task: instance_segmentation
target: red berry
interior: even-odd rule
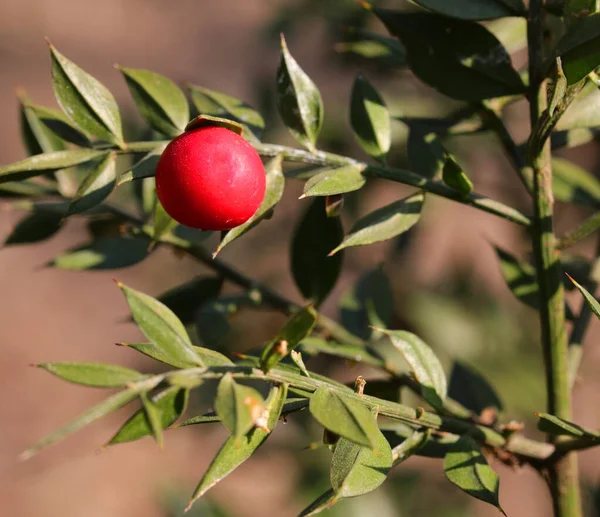
[[[158,163],[156,171],[156,188],[158,197],[166,212],[174,219],[184,225],[205,230],[228,230],[244,223],[253,216],[264,199],[266,184],[265,171],[260,157],[247,141],[231,130],[221,127],[205,127],[186,132],[171,141],[165,149]]]

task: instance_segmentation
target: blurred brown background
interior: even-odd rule
[[[43,361],[77,360],[114,362],[149,369],[152,365],[111,344],[139,340],[137,329],[126,321],[127,309],[113,277],[154,296],[206,269],[161,249],[141,265],[114,272],[71,273],[43,267],[59,252],[86,240],[83,221],[75,219],[59,235],[39,245],[10,247],[0,250],[0,347],[1,355],[0,506],[6,515],[36,517],[174,515],[160,503],[166,492],[190,493],[225,435],[219,426],[170,432],[162,453],[150,439],[94,453],[126,417],[124,413],[105,419],[23,464],[16,456],[33,441],[61,425],[103,396],[102,392],[63,383],[27,365]],[[112,89],[127,119],[140,124],[122,77],[112,67],[113,63],[158,71],[181,83],[188,81],[241,97],[266,112],[269,127],[266,140],[293,144],[274,114],[273,85],[278,59],[277,32],[284,28],[293,54],[322,90],[327,118],[322,147],[365,157],[348,135],[347,108],[352,80],[361,65],[340,57],[333,49],[346,16],[351,20],[358,8],[352,0],[324,1],[244,0],[107,0],[100,2],[66,0],[3,0],[0,4],[0,120],[0,163],[8,163],[23,158],[14,88],[21,85],[38,104],[54,105],[45,35],[63,53]],[[545,407],[535,313],[515,300],[503,283],[491,244],[499,244],[523,255],[528,252],[524,235],[508,222],[430,197],[422,222],[403,247],[390,243],[351,250],[346,254],[344,275],[323,309],[336,318],[338,298],[367,270],[382,262],[395,290],[397,324],[410,325],[431,343],[447,366],[457,357],[474,365],[496,384],[510,416],[531,423],[531,413]],[[326,480],[327,452],[301,450],[319,435],[292,424],[279,428],[272,443],[215,489],[213,497],[233,516],[295,516],[309,501],[305,469],[314,462]],[[401,466],[387,486],[365,499],[340,503],[344,515],[412,516],[497,515],[494,509],[468,499],[445,481],[439,462],[416,458]],[[275,217],[223,252],[222,258],[300,302],[288,269],[289,238],[303,205],[298,199],[302,184],[290,180]],[[451,146],[467,164],[478,191],[512,204],[529,214],[524,193],[493,139],[483,136],[469,142],[457,138]],[[428,109],[443,113],[455,107],[403,73],[385,74],[367,69],[368,76],[380,87],[396,115],[424,115]],[[510,517],[549,515],[549,503],[542,480],[527,469],[515,472],[499,465],[502,504]],[[593,321],[579,381],[575,390],[576,420],[586,426],[599,427],[598,324]],[[280,316],[262,312],[235,318],[236,336],[246,336],[233,350],[255,347],[281,324]],[[374,183],[352,202],[344,223],[402,196],[407,190],[395,184]],[[582,454],[581,465],[587,486],[596,486],[600,472],[600,451]],[[589,144],[563,154],[592,169],[597,167],[598,145]],[[521,138],[528,132],[522,105],[509,109],[509,126]],[[560,207],[559,233],[585,215],[574,208]],[[0,235],[4,238],[22,215],[5,211],[0,219]],[[403,164],[406,135],[397,125],[398,163]],[[349,379],[364,372],[340,366],[339,378]],[[575,251],[590,257],[593,246],[587,241]],[[210,510],[202,507],[197,515],[211,516]],[[575,295],[573,308],[581,303]]]

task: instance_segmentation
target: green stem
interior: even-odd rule
[[[567,361],[568,355],[564,308],[564,294],[559,257],[553,227],[553,207],[550,145],[548,139],[540,146],[536,144],[536,135],[532,135],[533,149],[528,155],[533,173],[534,216],[532,230],[533,248],[540,298],[540,319],[542,344],[545,365],[548,412],[566,420],[571,420],[571,400]],[[546,109],[547,102],[543,60],[543,0],[530,0],[528,23],[529,74],[531,87],[529,95],[531,128],[535,128]],[[582,517],[576,457],[570,453],[549,467],[549,474],[555,517]],[[548,440],[553,443],[561,438],[549,435]]]

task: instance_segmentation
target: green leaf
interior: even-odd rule
[[[285,178],[282,172],[282,156],[280,155],[272,159],[265,165],[266,179],[266,191],[264,199],[256,213],[245,223],[232,229],[227,232],[221,241],[214,254],[216,256],[225,246],[243,235],[258,224],[269,215],[281,199],[284,190],[285,182]]]
[[[284,357],[297,347],[302,340],[308,336],[316,324],[317,314],[312,306],[308,306],[295,313],[278,333],[265,347],[262,352],[260,360],[260,366],[263,371],[267,372],[279,362]]]
[[[344,238],[341,244],[331,251],[329,255],[334,255],[343,249],[349,247],[366,245],[391,239],[407,231],[418,222],[424,202],[424,197],[423,193],[417,193],[381,208],[369,214],[358,221]]]
[[[265,405],[265,415],[268,411],[266,428],[255,428],[245,437],[240,440],[233,436],[229,437],[223,445],[211,463],[207,471],[196,488],[188,506],[188,510],[193,503],[250,457],[266,440],[278,422],[287,394],[287,385],[273,386]]]
[[[379,65],[386,68],[401,68],[406,66],[406,52],[404,46],[398,41],[382,35],[368,31],[353,29],[351,34],[358,39],[341,42],[335,45],[335,50],[342,53],[350,53],[366,59],[374,61]]]
[[[558,105],[564,98],[567,91],[567,80],[562,68],[562,62],[559,56],[556,60],[555,69],[555,75],[552,86],[549,103],[548,110],[549,115],[552,117]]]
[[[145,386],[140,386],[135,389],[127,389],[112,395],[95,406],[89,409],[68,424],[35,443],[21,455],[21,459],[28,459],[36,454],[42,449],[59,441],[89,424],[117,410],[138,397],[139,393],[145,390],[151,389],[153,385]]]
[[[319,387],[311,398],[309,408],[312,415],[326,429],[355,443],[367,447],[376,448],[379,441],[379,432],[375,415],[364,405],[356,399],[341,393],[337,390],[326,387]]]
[[[355,362],[380,368],[386,368],[385,360],[377,354],[373,349],[362,346],[330,342],[320,338],[308,337],[301,341],[301,347],[303,352],[308,355],[315,355],[320,353],[350,360]]]
[[[390,323],[393,315],[393,296],[388,278],[380,266],[364,274],[357,283],[343,295],[340,305],[342,323],[349,331],[363,339],[368,339],[372,332],[368,325],[387,327]]]
[[[120,147],[124,146],[119,109],[114,97],[105,86],[84,71],[57,51],[51,44],[52,74],[54,90],[58,103],[71,121],[86,134],[108,142],[114,143]]]
[[[171,137],[175,137],[182,133],[190,118],[189,109],[186,97],[176,84],[162,75],[148,70],[119,67],[115,67],[122,72],[139,112],[149,126],[159,132]]]
[[[93,163],[85,173],[86,177],[82,182],[79,187],[69,206],[67,215],[70,215],[83,212],[100,204],[110,195],[114,188],[116,183],[116,155],[112,152],[103,157],[100,161]]]
[[[304,187],[304,193],[302,197],[321,196],[327,196],[346,193],[358,190],[365,185],[366,179],[363,175],[364,165],[354,164],[334,168],[327,168],[313,176],[307,181]]]
[[[341,271],[343,255],[339,254],[333,257],[328,257],[328,253],[343,238],[343,232],[339,218],[328,218],[325,209],[325,198],[319,197],[314,200],[305,213],[295,230],[292,242],[291,255],[291,268],[296,285],[305,298],[314,302],[317,307],[324,301],[335,285]]]
[[[144,379],[146,376],[132,369],[116,365],[99,363],[79,362],[61,362],[57,363],[41,363],[36,366],[45,370],[62,379],[73,383],[87,386],[108,388],[123,387],[131,383]]]
[[[298,517],[309,517],[317,514],[323,511],[331,508],[338,500],[337,496],[333,489],[329,489],[315,500],[300,513]]]
[[[188,324],[194,321],[196,311],[205,303],[210,300],[218,297],[220,291],[223,283],[221,278],[214,276],[206,276],[196,278],[161,294],[157,299],[170,309],[184,324]]]
[[[562,158],[552,157],[553,181],[552,187],[555,200],[567,203],[572,203],[600,208],[600,181],[592,174],[586,170],[568,160]]]
[[[426,9],[443,15],[466,20],[488,20],[497,18],[517,16],[525,16],[525,8],[521,0],[418,0],[414,0],[415,3]]]
[[[160,417],[161,428],[164,429],[172,425],[184,412],[188,402],[189,394],[189,390],[175,386],[170,386],[151,398],[151,402],[155,411]],[[152,429],[146,413],[143,408],[132,415],[120,428],[107,445],[129,442],[143,438],[152,434]]]
[[[134,319],[142,332],[151,342],[162,350],[166,356],[174,357],[183,362],[189,362],[197,366],[205,366],[194,349],[184,326],[174,313],[159,301],[145,294],[119,283],[120,287],[124,294]]]
[[[552,415],[544,413],[534,413],[539,419],[537,428],[543,432],[555,435],[563,435],[586,438],[596,440],[600,439],[600,432],[582,427],[576,424]]]
[[[235,438],[240,438],[247,434],[259,421],[263,414],[265,407],[265,401],[258,391],[250,387],[241,385],[236,383],[230,371],[220,379],[214,404],[215,411],[223,424],[232,434]]]
[[[301,68],[289,52],[285,40],[282,34],[281,39],[281,59],[277,74],[277,102],[280,115],[284,123],[296,140],[311,151],[315,150],[316,141],[323,122],[324,112],[321,96],[318,89],[309,77]]]
[[[539,306],[539,290],[533,266],[526,262],[518,259],[499,247],[494,247],[500,261],[502,275],[509,288],[518,299],[530,306],[537,309]]]
[[[129,267],[143,261],[148,255],[149,240],[145,238],[105,237],[101,237],[88,244],[78,248],[64,252],[58,255],[49,265],[60,269],[75,270],[109,270]]]
[[[556,48],[556,56],[561,57],[563,69],[568,81],[569,86],[583,79],[591,72],[600,65],[600,14],[597,13],[577,20],[570,26],[566,33],[558,42]]]
[[[502,403],[495,390],[484,377],[471,367],[459,361],[455,361],[451,372],[448,390],[448,396],[460,403],[477,414],[481,414],[485,409],[492,408],[500,412],[503,408]]]
[[[158,242],[166,234],[172,231],[178,224],[166,211],[160,202],[157,197],[155,204],[153,218],[153,242]]]
[[[156,169],[159,160],[164,150],[168,144],[164,143],[159,145],[134,164],[132,168],[124,172],[120,177],[117,183],[119,185],[135,180],[139,180],[144,178],[155,177]]]
[[[42,241],[49,238],[55,234],[61,229],[64,216],[64,210],[52,210],[38,209],[34,208],[34,212],[21,219],[4,242],[4,246],[34,243]]]
[[[332,459],[330,475],[332,487],[337,497],[342,498],[359,496],[372,491],[379,487],[385,480],[393,462],[391,449],[388,442],[381,432],[377,429],[377,440],[373,448],[359,445],[342,437],[337,442]]]
[[[150,401],[145,393],[140,393],[140,399],[142,403],[142,409],[151,430],[153,436],[160,449],[162,448],[164,443],[162,426],[160,410]]]
[[[585,301],[589,306],[593,313],[600,319],[600,304],[596,298],[586,289],[578,283],[571,277],[568,277],[581,293],[583,296]]]
[[[502,96],[521,94],[525,92],[525,88],[518,73],[512,67],[509,54],[497,38],[483,26],[472,22],[417,12],[395,11],[377,8],[372,11],[386,26],[390,33],[398,37],[406,47],[409,65],[416,76],[440,92],[454,99],[469,101],[475,101]]]
[[[211,115],[219,117],[228,118],[242,124],[244,128],[243,136],[251,141],[253,135],[256,139],[260,139],[265,128],[265,124],[264,120],[260,114],[250,106],[243,101],[235,97],[195,85],[189,85],[192,101],[199,114]]]
[[[568,107],[557,123],[555,131],[564,131],[579,128],[595,128],[600,126],[600,88],[590,81],[582,89]]]
[[[490,467],[485,459],[477,442],[467,435],[463,435],[452,447],[444,459],[444,469],[447,479],[471,496],[495,506],[504,514],[498,500],[499,482],[498,476]]]
[[[464,196],[468,196],[473,190],[473,184],[461,167],[455,160],[453,157],[448,155],[443,168],[443,180],[445,184],[459,191]]]
[[[414,334],[406,331],[390,331],[382,329],[377,329],[386,334],[390,339],[395,348],[400,351],[413,371],[416,378],[420,384],[423,397],[436,409],[440,409],[447,395],[447,382],[445,374],[439,360],[430,347],[422,340]]]
[[[418,453],[427,445],[431,438],[432,430],[428,429],[425,431],[413,431],[409,426],[410,433],[406,439],[392,450],[393,466],[397,465],[408,459],[410,457]]]
[[[244,126],[236,121],[226,118],[210,116],[210,115],[201,114],[189,122],[184,130],[189,131],[206,127],[222,127],[234,132],[241,136],[244,132]]]
[[[23,108],[31,111],[43,125],[57,137],[63,140],[74,144],[80,147],[90,147],[91,143],[87,137],[75,127],[72,124],[68,118],[59,110],[28,103]],[[44,152],[54,151],[64,149],[64,143],[62,148],[58,148],[46,150]]]
[[[350,119],[355,137],[366,153],[384,163],[391,144],[391,132],[389,111],[384,101],[379,93],[366,78],[358,74],[353,85],[350,104]]]
[[[0,183],[11,181],[17,181],[21,180],[81,164],[88,162],[106,154],[106,152],[97,150],[87,149],[79,150],[67,150],[35,155],[15,163],[0,167]]]
[[[33,155],[56,151],[64,150],[65,146],[64,142],[40,120],[39,116],[29,104],[29,100],[23,92],[18,93],[20,107],[20,120],[21,124],[20,128],[23,142],[29,155]]]
[[[183,356],[176,350],[166,350],[152,343],[116,343],[120,346],[131,348],[149,357],[165,364],[179,368],[191,368],[199,366],[197,361],[189,359],[187,356]],[[193,349],[199,359],[206,367],[219,366],[229,366],[233,364],[226,356],[216,351],[210,349],[194,346]]]
[[[411,127],[407,142],[407,151],[409,163],[412,170],[429,179],[434,179],[440,175],[446,161],[446,154],[444,149],[437,134],[433,132],[427,132],[415,126]]]

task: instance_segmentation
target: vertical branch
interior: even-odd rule
[[[568,376],[568,345],[565,321],[564,292],[559,258],[553,226],[553,206],[550,144],[548,138],[542,148],[535,146],[528,158],[533,174],[534,219],[532,229],[532,240],[540,298],[540,319],[546,378],[548,412],[567,420],[571,420],[571,397]],[[543,52],[543,0],[531,0],[527,27],[528,37],[530,89],[529,95],[531,128],[535,128],[547,105]],[[582,516],[576,457],[570,453],[551,467],[549,474],[555,517],[578,517]],[[549,441],[559,439],[549,436]],[[530,141],[536,141],[534,134]]]

